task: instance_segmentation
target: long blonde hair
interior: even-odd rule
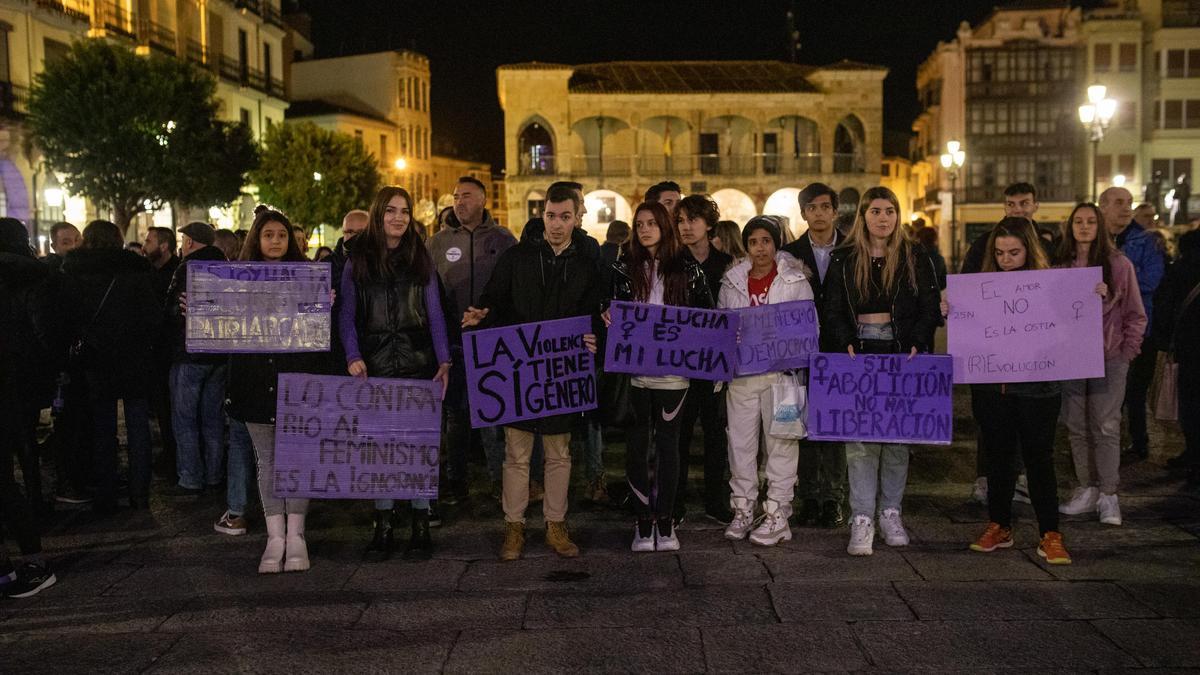
[[[855,254],[853,277],[860,299],[864,300],[870,297],[871,277],[871,263],[870,234],[864,217],[871,202],[878,199],[884,199],[890,202],[896,210],[897,225],[887,240],[882,278],[883,286],[879,292],[889,296],[895,289],[902,266],[906,271],[911,286],[916,289],[917,285],[913,246],[907,234],[901,226],[901,210],[897,196],[889,188],[878,186],[867,190],[860,200],[855,220],[847,239],[846,245],[852,248]]]

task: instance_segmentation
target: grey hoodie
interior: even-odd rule
[[[496,225],[489,212],[485,210],[482,223],[471,232],[462,226],[453,212],[449,215],[447,226],[428,240],[428,248],[445,287],[448,302],[447,313],[458,318],[470,306],[477,306],[481,295],[501,254],[518,242],[508,230]]]

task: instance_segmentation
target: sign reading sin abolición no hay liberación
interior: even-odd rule
[[[441,384],[433,381],[282,373],[278,377],[275,441],[276,452],[272,491],[279,498],[359,499],[405,499],[437,497],[442,401]]]
[[[186,346],[189,353],[284,352],[328,351],[330,347],[330,266],[325,263],[275,263],[190,261],[188,265],[186,332]]]
[[[809,366],[810,355],[819,351],[819,331],[815,303],[811,300],[797,301],[764,305],[736,310],[739,321],[740,340],[737,346],[737,356],[736,373],[739,377],[769,372],[776,372]]]
[[[737,358],[737,340],[738,318],[736,312],[614,301],[610,308],[611,323],[608,329],[605,359],[605,371],[649,376],[671,375],[717,381],[729,381],[734,377]]]
[[[597,407],[597,392],[593,354],[585,346],[583,336],[593,332],[590,317],[574,317],[565,319],[508,326],[468,332],[463,335],[470,413],[473,427],[479,428],[590,410]]]
[[[860,354],[853,359],[846,353],[820,353],[812,356],[809,369],[808,414],[808,438],[816,440],[891,443],[948,444],[952,441],[952,360],[950,356],[919,354],[910,360],[907,354],[888,355]]]
[[[1069,380],[1104,376],[1102,320],[1102,301],[1093,289],[1102,279],[1100,267],[1085,268],[950,275],[947,286],[947,300],[950,309],[947,326],[948,351],[955,360],[955,379],[961,383],[1002,383]]]

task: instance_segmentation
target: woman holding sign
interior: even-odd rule
[[[636,376],[631,379],[630,399],[633,422],[627,430],[626,476],[633,494],[637,523],[631,547],[634,552],[678,550],[680,545],[673,529],[674,502],[678,487],[679,457],[678,440],[682,406],[689,386],[688,378],[676,376]],[[702,269],[690,256],[685,256],[671,217],[664,206],[656,202],[646,202],[638,206],[628,254],[613,264],[613,299],[660,305],[712,308],[714,303]],[[649,459],[649,447],[653,440],[658,460],[652,472]]]
[[[340,336],[345,349],[347,370],[351,376],[439,380],[445,392],[450,365],[450,352],[438,274],[411,217],[412,198],[405,189],[389,185],[380,190],[371,207],[368,228],[349,245],[349,256],[341,281]],[[393,531],[400,520],[392,499],[375,500],[374,531],[366,552],[390,558],[394,547]],[[413,499],[411,535],[404,559],[430,559],[432,550],[428,499]]]
[[[760,433],[770,429],[775,413],[774,386],[779,379],[779,372],[738,377],[730,384],[727,402],[732,521],[725,529],[725,537],[734,541],[748,537],[755,544],[772,545],[793,538],[788,522],[797,474],[799,447],[795,440],[765,435],[764,469],[768,485],[761,523],[752,531],[759,486],[758,456]],[[759,216],[749,220],[741,235],[749,256],[726,271],[722,280],[719,301],[720,309],[733,309],[814,299],[812,288],[805,275],[803,264],[790,254],[782,251],[782,228],[774,216]]]
[[[1130,261],[1111,241],[1099,208],[1087,203],[1076,206],[1065,224],[1054,262],[1060,267],[1101,267],[1102,281],[1095,290],[1102,297],[1105,377],[1063,382],[1063,415],[1068,431],[1078,485],[1069,501],[1059,507],[1060,514],[1098,513],[1103,524],[1120,525],[1122,521],[1116,492],[1119,480],[1121,407],[1124,399],[1126,376],[1131,361],[1140,351],[1147,320],[1134,268]]]
[[[931,352],[935,331],[939,323],[939,290],[933,265],[923,248],[914,244],[899,226],[901,214],[897,196],[885,187],[874,187],[865,192],[845,246],[832,253],[824,297],[827,320],[822,326],[832,333],[831,338],[853,357],[857,352],[884,354]],[[852,555],[871,555],[875,533],[874,523],[878,497],[878,520],[885,542],[890,546],[907,546],[909,539],[901,519],[901,504],[908,474],[909,448],[906,444],[847,442],[846,449],[852,518],[850,540],[846,551]]]
[[[274,496],[276,389],[279,373],[321,373],[324,369],[323,355],[318,353],[248,353],[231,355],[228,373],[226,411],[230,417],[245,424],[250,435],[257,462],[258,487],[264,510],[268,539],[258,570],[261,574],[308,570],[310,565],[304,534],[308,499],[283,499]],[[240,260],[255,262],[308,262],[295,239],[290,221],[284,214],[261,205],[256,210],[256,216],[241,252]]]
[[[1037,517],[1041,539],[1037,551],[1050,564],[1068,564],[1072,561],[1063,544],[1059,526],[1053,449],[1056,425],[1060,409],[1061,387],[1060,382],[1020,382],[1016,383],[974,385],[974,408],[984,454],[988,483],[988,509],[990,522],[985,531],[970,547],[973,551],[988,552],[1012,546],[1012,501],[1017,479],[1014,453],[1021,453],[1027,475],[1030,498]],[[985,250],[991,252],[983,261],[983,273],[1047,269],[1048,263],[1033,222],[1023,217],[1005,217],[992,231]],[[950,307],[943,304],[943,314],[948,314]]]

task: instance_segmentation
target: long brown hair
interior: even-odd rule
[[[287,232],[287,249],[281,261],[292,262],[308,262],[307,258],[299,248],[293,233],[293,227],[289,219],[283,213],[268,206],[259,204],[255,209],[255,218],[240,252],[239,260],[259,262],[264,261],[261,249],[261,238],[262,230],[268,222],[275,222],[283,225]]]
[[[1027,218],[1013,216],[1002,219],[993,229],[989,236],[987,241],[982,269],[983,272],[995,272],[1002,271],[997,264],[995,252],[997,239],[1004,237],[1011,237],[1020,240],[1026,251],[1025,264],[1018,270],[1039,270],[1049,268],[1049,263],[1043,249],[1039,235],[1031,220]]]
[[[855,219],[845,245],[851,247],[855,254],[853,277],[860,299],[865,300],[872,296],[869,292],[872,286],[870,236],[865,217],[872,200],[883,199],[889,201],[896,210],[896,225],[886,244],[885,260],[882,272],[882,287],[879,292],[889,297],[895,289],[902,269],[908,274],[910,286],[917,288],[916,267],[912,243],[902,225],[901,210],[897,196],[889,188],[878,186],[867,190],[860,200]]]
[[[647,273],[647,265],[652,259],[658,261],[657,272],[664,282],[664,303],[669,305],[684,306],[688,304],[687,291],[688,281],[682,257],[682,249],[673,221],[664,206],[657,202],[643,202],[635,209],[633,229],[629,243],[629,259],[628,268],[631,276],[633,300],[644,303],[650,296],[652,282]],[[640,241],[636,228],[637,214],[647,210],[653,217],[660,231],[660,240],[653,255]]]
[[[420,225],[412,216],[413,202],[409,192],[400,186],[384,186],[377,194],[369,210],[369,222],[366,230],[355,239],[350,247],[355,281],[359,284],[374,282],[391,282],[404,273],[413,284],[424,286],[429,281],[433,263],[422,241]],[[389,252],[384,224],[384,216],[389,203],[397,196],[403,197],[410,212],[410,221],[396,248]]]
[[[1079,210],[1087,208],[1092,209],[1096,216],[1097,228],[1095,240],[1090,244],[1087,259],[1087,266],[1101,266],[1103,282],[1111,288],[1112,282],[1112,272],[1111,257],[1121,253],[1115,246],[1106,228],[1103,215],[1097,205],[1088,202],[1076,205],[1062,226],[1061,238],[1054,257],[1055,266],[1070,267],[1074,265],[1077,241],[1073,229],[1073,221]]]

